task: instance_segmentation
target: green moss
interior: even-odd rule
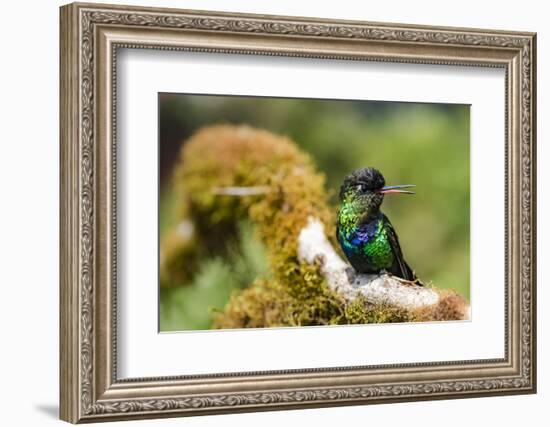
[[[375,323],[386,323],[407,322],[413,320],[411,313],[406,309],[382,303],[380,304],[371,304],[363,298],[358,298],[347,305],[345,311],[347,323],[352,324]]]

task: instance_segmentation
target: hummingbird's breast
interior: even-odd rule
[[[389,269],[392,265],[394,258],[393,252],[385,229],[382,214],[368,223],[357,225],[347,225],[338,223],[337,236],[343,250],[350,263],[351,263],[355,270],[362,273],[377,273],[384,269]]]

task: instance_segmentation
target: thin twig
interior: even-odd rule
[[[216,187],[212,188],[213,194],[220,195],[237,196],[241,197],[245,196],[265,194],[271,191],[271,188],[267,186],[238,187],[235,186],[230,186],[226,187]]]

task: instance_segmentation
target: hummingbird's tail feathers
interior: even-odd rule
[[[388,218],[384,215],[385,226],[387,231],[387,234],[394,257],[394,260],[392,265],[390,271],[393,275],[397,276],[409,281],[413,281],[417,279],[415,274],[411,268],[407,263],[404,258],[399,242],[397,234],[391,223]]]
[[[404,259],[402,255],[399,250],[399,253],[394,255],[394,261],[390,271],[394,276],[397,276],[405,280],[412,282],[418,280],[417,276]]]

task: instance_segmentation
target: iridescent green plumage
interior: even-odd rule
[[[340,191],[341,206],[338,214],[337,231],[337,237],[346,256],[351,264],[357,272],[362,273],[376,274],[384,270],[407,280],[416,280],[415,274],[405,261],[401,249],[396,232],[388,218],[379,210],[385,193],[394,192],[410,192],[399,189],[407,186],[384,187],[385,181],[380,172],[372,168],[363,168],[353,172],[345,178]]]

